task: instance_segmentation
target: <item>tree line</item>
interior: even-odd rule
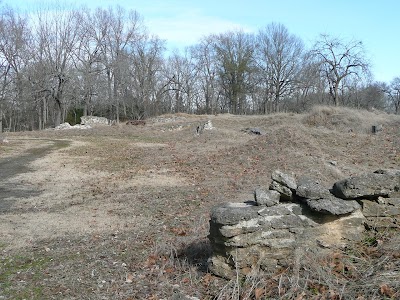
[[[141,16],[134,10],[126,11],[120,6],[93,10],[87,8],[69,9],[54,4],[50,9],[42,9],[28,16],[6,6],[1,8],[0,23],[0,131],[36,130],[59,125],[63,122],[78,123],[81,115],[104,116],[113,120],[142,119],[161,114],[178,112],[202,114],[230,113],[235,114],[265,114],[282,111],[301,112],[316,104],[328,104],[370,109],[374,108],[400,113],[400,78],[395,78],[390,84],[372,81],[371,71],[362,42],[353,40],[344,40],[328,35],[319,35],[310,50],[306,48],[301,38],[289,32],[283,24],[272,23],[255,33],[250,34],[239,30],[205,36],[182,52],[167,52],[165,41],[149,33],[145,27]]]

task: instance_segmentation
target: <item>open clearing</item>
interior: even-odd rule
[[[271,174],[275,169],[316,178],[326,183],[361,173],[383,168],[400,168],[400,117],[379,113],[328,108],[319,108],[308,114],[279,114],[264,116],[244,116],[222,115],[213,116],[169,115],[149,120],[145,126],[101,126],[90,129],[51,130],[6,134],[9,142],[0,145],[0,299],[171,299],[180,295],[188,295],[202,299],[221,299],[227,281],[208,274],[206,262],[210,251],[207,239],[210,208],[220,202],[241,202],[252,199],[253,190],[257,187],[268,187]],[[209,120],[215,128],[196,135],[196,126]],[[383,124],[384,131],[375,134],[370,133],[371,125]],[[264,135],[251,135],[245,128],[256,127],[263,131]]]

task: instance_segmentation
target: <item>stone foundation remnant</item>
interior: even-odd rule
[[[303,249],[324,249],[345,247],[348,242],[360,240],[364,231],[369,228],[377,230],[390,228],[400,230],[400,170],[379,170],[372,173],[352,177],[336,182],[331,189],[324,187],[316,180],[304,177],[296,178],[291,175],[276,171],[272,173],[272,181],[268,190],[258,188],[254,192],[254,200],[242,203],[224,203],[213,208],[211,214],[209,239],[214,253],[209,260],[209,268],[216,275],[227,278],[233,278],[238,275],[246,275],[254,269],[268,271],[287,266],[293,262],[296,252]]]
[[[106,125],[111,125],[111,121],[108,119],[104,117],[90,116],[82,116],[81,119],[81,125],[93,125],[97,124]]]

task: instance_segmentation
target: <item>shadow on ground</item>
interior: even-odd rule
[[[38,188],[30,186],[26,186],[23,184],[9,184],[8,180],[20,174],[35,171],[29,167],[30,163],[48,154],[52,151],[66,147],[71,143],[63,140],[51,140],[51,144],[47,146],[29,149],[29,150],[20,156],[0,159],[0,213],[6,213],[11,211],[13,206],[18,199],[31,197],[39,195],[41,192]]]

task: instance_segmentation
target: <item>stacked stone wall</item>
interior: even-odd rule
[[[324,187],[316,180],[303,177],[299,178],[277,171],[273,172],[271,184],[268,189],[256,189],[254,193],[254,201],[242,203],[227,203],[214,207],[211,213],[209,238],[213,249],[213,254],[209,262],[209,267],[211,271],[222,277],[231,278],[238,274],[245,275],[255,268],[267,271],[272,271],[279,267],[285,267],[293,261],[295,253],[300,249],[319,248],[345,247],[348,242],[360,240],[365,229],[400,229],[400,170],[379,170],[373,173],[352,177],[336,182],[331,189]]]

